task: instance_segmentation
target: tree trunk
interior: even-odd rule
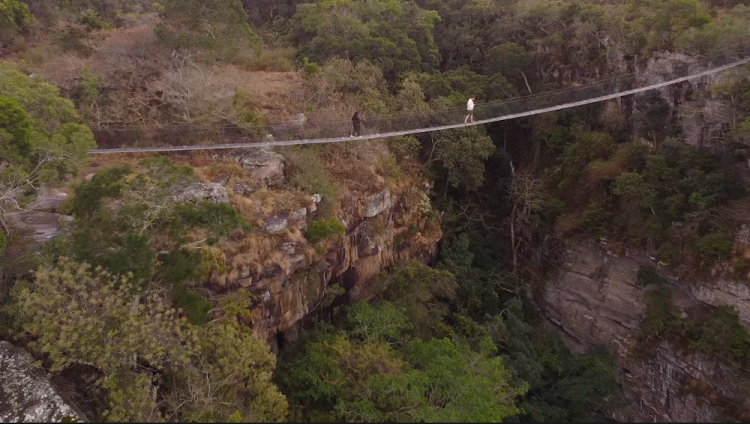
[[[517,269],[517,246],[515,240],[515,218],[517,207],[515,204],[511,215],[510,231],[512,250],[512,257],[513,261],[512,266],[512,271],[515,276]]]

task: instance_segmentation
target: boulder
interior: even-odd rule
[[[58,234],[58,227],[61,223],[73,221],[73,217],[66,215],[55,213],[35,211],[28,211],[24,212],[18,212],[9,214],[9,221],[17,227],[23,230],[30,230],[34,232],[33,238],[36,242],[41,243],[46,242]]]
[[[220,184],[216,183],[202,184],[204,183],[195,183],[175,191],[173,194],[175,201],[182,203],[192,202],[193,203],[197,203],[204,200],[208,200],[215,203],[229,203],[229,197],[226,188]]]
[[[247,172],[249,177],[255,180],[262,182],[271,186],[278,186],[285,182],[284,172],[285,166],[285,160],[283,156],[274,152],[267,148],[254,148],[232,153],[230,157],[237,161]]]
[[[389,190],[386,189],[382,191],[368,196],[367,199],[365,214],[365,217],[370,218],[378,215],[384,211],[391,208],[391,198]]]
[[[248,184],[241,183],[237,183],[239,184],[235,184],[232,188],[232,191],[236,194],[244,196],[248,196],[252,194],[255,190],[253,187]]]
[[[296,223],[304,220],[308,213],[307,208],[303,207],[302,208],[296,211],[291,212],[289,215],[288,220],[291,222]]]
[[[271,234],[275,234],[280,232],[288,228],[289,224],[287,217],[278,215],[272,217],[265,221],[264,227],[265,231]]]
[[[73,406],[65,401],[57,389],[46,377],[42,370],[34,366],[34,360],[29,353],[4,341],[0,341],[0,422],[60,422],[65,418],[72,418],[81,422],[85,422],[85,417]]]
[[[38,193],[33,209],[39,211],[54,212],[59,206],[68,196],[66,193],[54,188],[46,189]]]

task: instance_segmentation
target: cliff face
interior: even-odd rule
[[[631,400],[631,407],[609,413],[617,421],[696,422],[715,421],[729,402],[739,403],[750,411],[750,400],[735,379],[735,371],[703,355],[683,351],[665,342],[659,344],[657,356],[642,363],[632,359],[639,330],[639,324],[645,313],[643,300],[645,289],[636,286],[638,268],[643,265],[657,265],[650,258],[620,246],[584,242],[567,245],[561,254],[562,262],[561,271],[536,296],[537,304],[549,321],[563,332],[566,343],[574,353],[582,353],[597,345],[606,345],[614,355],[622,375],[622,389],[625,396]],[[736,306],[743,324],[750,325],[750,290],[744,284],[726,280],[718,280],[711,283],[695,281],[677,281],[666,272],[672,290],[675,304],[683,313],[692,314],[706,308],[727,304]]]
[[[709,147],[718,145],[735,117],[731,106],[718,101],[710,95],[709,88],[723,77],[734,71],[730,70],[658,89],[671,106],[673,113],[683,130],[683,136],[686,143],[694,146]],[[635,73],[635,82],[637,87],[656,84],[671,79],[698,73],[723,64],[727,61],[711,64],[683,53],[661,52],[646,60],[628,56],[613,52],[608,59],[613,72],[618,74]],[[637,99],[622,98],[617,101],[624,107],[628,115],[638,111],[638,103]]]
[[[344,295],[337,299],[336,304],[348,303],[370,299],[378,293],[377,276],[400,262],[414,259],[426,264],[437,254],[437,245],[441,235],[438,227],[425,220],[411,221],[408,206],[398,198],[393,204],[379,200],[391,194],[386,191],[365,197],[373,197],[387,207],[375,208],[367,207],[361,220],[348,225],[347,233],[319,260],[313,263],[301,253],[297,253],[296,246],[286,245],[286,254],[293,265],[287,270],[277,267],[266,271],[259,280],[247,288],[261,300],[261,304],[252,310],[252,327],[257,336],[268,340],[273,349],[279,348],[280,341],[294,339],[304,319],[311,313],[327,305],[326,300],[333,300],[336,286],[344,290]]]
[[[224,292],[242,287],[250,291],[258,300],[251,312],[250,324],[257,336],[268,341],[273,350],[279,348],[283,341],[295,338],[306,318],[327,308],[371,298],[378,293],[377,276],[400,262],[415,260],[425,263],[434,258],[442,234],[437,215],[429,212],[429,183],[421,184],[407,176],[388,185],[375,171],[366,170],[362,182],[355,187],[341,188],[340,209],[335,214],[337,220],[346,227],[345,234],[334,243],[326,241],[314,245],[300,233],[309,225],[321,199],[320,195],[314,194],[290,210],[285,201],[253,197],[257,187],[271,187],[277,199],[284,199],[284,193],[291,193],[286,183],[283,155],[252,151],[234,156],[248,174],[252,188],[229,187],[235,197],[240,196],[255,207],[253,218],[259,221],[258,237],[271,243],[263,255],[267,259],[260,268],[245,268],[221,287],[213,286],[215,290]],[[264,206],[272,203],[274,207],[264,210]]]
[[[29,353],[4,341],[0,341],[0,422],[60,422],[66,418],[71,418],[85,423],[84,415],[63,398],[57,389],[46,377],[42,370],[34,366],[34,360]]]

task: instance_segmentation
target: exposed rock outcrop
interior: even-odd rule
[[[37,196],[30,210],[21,212],[17,212],[9,214],[8,219],[11,224],[23,230],[33,232],[33,239],[38,243],[42,243],[49,240],[58,234],[58,225],[65,222],[69,222],[73,221],[73,217],[55,212],[61,203],[67,198],[67,194],[61,191],[54,189],[47,189],[40,192]]]
[[[715,146],[723,139],[723,135],[728,129],[734,118],[731,106],[718,101],[710,96],[709,87],[720,80],[723,75],[717,73],[677,84],[660,88],[659,91],[672,107],[674,113],[678,108],[680,112],[675,114],[683,130],[683,136],[687,144],[698,146]],[[658,52],[647,60],[612,52],[608,58],[614,72],[623,73],[635,72],[636,77],[634,81],[636,87],[657,84],[667,80],[698,73],[717,66],[695,57],[677,52]],[[639,110],[637,97],[633,100],[633,111]],[[631,99],[620,99],[620,103]]]
[[[391,198],[389,189],[384,189],[383,191],[369,195],[367,198],[366,209],[364,215],[365,217],[370,218],[374,217],[378,215],[386,210],[391,208]]]
[[[229,157],[237,161],[247,172],[249,177],[255,180],[266,184],[270,186],[279,186],[285,182],[285,160],[283,156],[270,150],[269,148],[254,148],[231,153]]]
[[[227,190],[222,184],[216,183],[210,183],[206,184],[200,183],[194,183],[173,193],[175,201],[179,203],[184,203],[188,202],[197,203],[204,200],[208,200],[215,203],[229,203],[229,198]]]
[[[656,265],[654,261],[638,252],[606,245],[586,242],[568,246],[563,255],[563,270],[536,295],[537,303],[549,321],[563,331],[566,343],[574,353],[582,353],[597,345],[604,345],[612,351],[622,372],[622,390],[632,402],[632,408],[612,412],[612,417],[621,421],[698,422],[716,420],[722,410],[722,403],[727,401],[738,402],[750,410],[750,402],[734,379],[735,371],[703,355],[682,351],[665,342],[659,346],[657,356],[643,363],[632,359],[641,320],[646,312],[643,300],[645,289],[637,287],[637,273],[641,265]],[[684,281],[677,283],[675,279],[670,278],[675,304],[681,311],[691,314],[702,308],[730,304],[738,308],[742,321],[747,325],[750,312],[747,287],[731,281],[719,281],[714,284]]]
[[[442,235],[438,224],[420,215],[415,206],[409,206],[402,198],[392,204],[390,191],[386,190],[371,196],[356,195],[354,199],[365,199],[361,209],[353,208],[352,215],[346,215],[348,230],[331,249],[314,259],[305,255],[297,243],[287,242],[278,247],[278,253],[283,255],[282,266],[276,265],[268,267],[260,274],[243,276],[236,284],[249,289],[261,302],[251,311],[253,331],[258,336],[268,340],[273,348],[277,347],[276,338],[282,332],[286,340],[293,339],[302,324],[311,313],[325,308],[326,299],[331,300],[332,287],[337,286],[344,289],[345,294],[336,298],[333,306],[373,297],[378,291],[377,276],[401,261],[413,259],[426,262],[434,258],[437,251],[437,243]],[[308,213],[306,208],[275,216],[265,221],[265,230],[272,233],[287,225],[303,226]],[[422,232],[408,233],[410,226],[419,228]],[[402,240],[396,245],[395,238]],[[377,201],[367,202],[371,197]]]
[[[0,422],[59,422],[64,418],[72,418],[85,423],[85,417],[72,406],[64,400],[56,388],[45,376],[42,370],[34,366],[34,361],[29,353],[4,341],[0,341]]]

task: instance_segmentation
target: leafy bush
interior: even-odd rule
[[[49,130],[62,123],[72,123],[78,120],[76,110],[72,102],[60,96],[57,87],[43,81],[41,77],[37,76],[30,78],[20,73],[8,64],[0,63],[0,96],[8,96],[14,98],[23,109],[27,111],[32,118],[42,120]]]
[[[185,228],[201,227],[208,230],[209,236],[206,242],[210,245],[216,243],[221,237],[229,234],[234,229],[241,228],[249,232],[252,228],[238,212],[228,204],[219,204],[205,200],[197,204],[189,203],[178,205],[176,209],[176,219],[173,225]]]
[[[81,13],[77,20],[77,23],[86,27],[89,31],[100,30],[106,26],[101,20],[95,11],[91,9],[88,9]]]
[[[159,272],[160,278],[169,283],[177,284],[190,281],[194,282],[198,282],[205,276],[203,272],[204,270],[201,264],[202,260],[202,256],[200,252],[177,248],[160,257],[161,266]]]
[[[733,306],[721,305],[709,316],[700,320],[693,320],[689,325],[688,336],[692,341],[690,345],[691,349],[711,355],[742,367],[750,366],[750,333],[744,325],[740,322],[737,310]]]
[[[204,298],[198,291],[189,289],[182,283],[175,283],[172,290],[176,307],[184,311],[188,316],[188,322],[194,325],[205,325],[213,318],[209,312],[214,308],[212,302]]]
[[[30,26],[33,21],[33,17],[27,5],[23,2],[16,0],[0,0],[0,47],[11,40],[16,33],[28,31]]]
[[[327,220],[322,221],[318,220],[312,221],[307,228],[306,236],[309,241],[313,243],[317,243],[320,241],[336,236],[344,234],[345,230],[344,225],[340,223],[336,217],[332,216]]]
[[[654,350],[659,340],[663,339],[672,340],[679,340],[685,335],[685,325],[680,313],[674,306],[672,302],[672,293],[670,287],[660,286],[652,290],[647,291],[644,298],[646,308],[646,313],[640,325],[641,334],[639,336],[639,349],[644,358],[654,354]]]
[[[320,73],[320,69],[317,63],[312,62],[311,63],[307,57],[303,57],[302,67],[303,75],[306,79],[309,79],[318,76]]]
[[[292,48],[280,48],[282,49],[265,50],[261,52],[259,56],[253,58],[248,60],[248,69],[251,71],[274,72],[289,72],[294,70],[294,59],[296,51]]]
[[[706,235],[699,239],[695,249],[702,255],[704,265],[708,265],[728,259],[734,243],[721,234],[715,233]]]
[[[84,182],[74,188],[74,196],[63,205],[64,211],[80,219],[85,219],[98,213],[103,205],[104,198],[117,198],[121,196],[124,185],[123,177],[131,173],[131,168],[127,166],[120,167],[112,167],[96,173],[90,181]]]
[[[660,286],[665,284],[665,280],[660,276],[655,268],[651,266],[641,266],[638,271],[637,276],[637,287],[641,288],[652,285],[656,286]]]
[[[322,199],[318,206],[317,214],[323,217],[327,217],[332,213],[338,197],[338,191],[335,186],[331,183],[331,177],[318,155],[315,148],[303,147],[295,147],[282,150],[282,153],[287,160],[286,162],[290,175],[291,183],[298,188],[310,194],[320,194]]]
[[[174,48],[198,48],[204,50],[211,59],[230,62],[252,53],[256,55],[260,54],[261,40],[252,30],[247,22],[247,16],[239,0],[165,0],[163,4],[165,9],[164,13],[170,21],[179,23],[179,27],[173,28],[163,25],[157,26],[157,36]],[[189,29],[184,32],[183,28]]]

